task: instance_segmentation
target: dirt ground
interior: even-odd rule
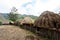
[[[25,37],[28,35],[35,35],[30,32],[26,30],[20,28],[16,26],[10,25],[4,25],[0,26],[0,40],[25,40]]]

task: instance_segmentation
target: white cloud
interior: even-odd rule
[[[57,12],[55,11],[60,9],[56,7],[60,7],[60,0],[0,0],[0,12],[10,12],[10,9],[14,6],[17,8],[19,13],[24,14],[36,15],[40,15],[41,13],[42,12],[46,10],[52,11],[55,12]]]
[[[29,9],[28,13],[30,13],[30,14],[32,13],[32,14],[37,15],[41,14],[43,11],[49,10],[49,11],[57,12],[55,11],[56,7],[58,7],[60,5],[60,1],[59,0],[48,0],[48,1],[47,0],[44,2],[40,0],[35,0],[35,5],[33,6],[29,4],[29,5],[26,6],[25,9]],[[32,8],[32,11],[31,11]],[[47,1],[47,2],[46,2]]]

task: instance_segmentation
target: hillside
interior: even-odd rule
[[[30,15],[22,14],[24,15],[18,14],[19,19],[21,19],[27,16],[31,17],[32,19],[36,19],[37,17],[38,16]],[[6,20],[8,15],[7,14],[9,13],[0,13],[1,16],[2,14],[1,19],[3,18],[4,19],[5,18]]]
[[[0,21],[3,21],[7,19],[4,17],[5,16],[0,13]]]
[[[0,21],[4,22],[8,22],[8,21],[4,15],[0,13]]]
[[[36,19],[38,17],[33,15],[27,15],[25,14],[21,15],[20,13],[19,18],[20,19],[21,19],[27,16],[31,17],[32,19]]]

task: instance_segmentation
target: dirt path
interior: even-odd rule
[[[25,36],[28,35],[29,35],[32,34],[27,31],[23,29],[20,29],[19,27],[11,25],[4,25],[0,26],[0,40],[25,40]]]

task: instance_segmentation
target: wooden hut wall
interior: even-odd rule
[[[40,30],[38,32],[38,29],[36,34],[39,36],[46,37],[44,38],[49,38],[51,40],[60,40],[60,32],[56,30],[45,29],[43,28],[39,28]]]
[[[22,24],[24,29],[31,30],[29,31],[35,32],[36,29],[33,27],[33,24],[29,24],[23,23],[25,24]]]
[[[48,37],[48,29],[45,29],[37,27],[37,32],[36,32],[38,36],[47,37]],[[39,31],[39,29],[40,29],[40,30]]]

